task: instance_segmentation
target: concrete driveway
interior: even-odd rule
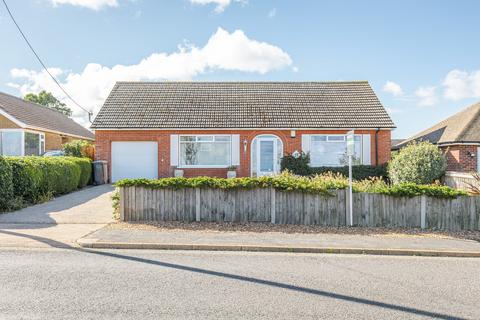
[[[104,185],[100,186],[89,187],[79,191],[56,198],[51,201],[26,208],[15,212],[0,214],[0,247],[30,247],[73,246],[77,239],[98,229],[113,221],[111,201],[110,197],[113,190],[112,185]]]

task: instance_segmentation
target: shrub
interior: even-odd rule
[[[296,158],[294,155],[288,154],[283,157],[281,161],[281,171],[287,170],[297,175],[306,176],[321,175],[329,172],[335,174],[341,174],[348,177],[348,166],[334,167],[310,167],[310,155],[302,152]],[[376,166],[368,165],[354,165],[352,168],[352,176],[354,180],[363,180],[372,177],[379,177],[383,179],[387,179],[387,169],[386,165],[380,165]]]
[[[94,148],[92,144],[86,141],[82,140],[75,140],[64,144],[62,148],[65,153],[66,156],[82,158],[84,157],[93,158]]]
[[[13,191],[12,172],[12,168],[10,164],[3,158],[5,157],[0,156],[0,211],[7,210],[10,204],[13,199]]]
[[[408,183],[421,184],[429,184],[443,176],[446,169],[446,158],[438,147],[428,142],[413,142],[402,149],[393,157],[388,166],[388,171],[389,177],[394,184]]]
[[[82,188],[86,186],[87,185],[92,183],[92,173],[93,169],[92,166],[92,162],[89,158],[85,158],[67,157],[67,159],[75,163],[80,166],[81,172],[81,173],[79,181],[78,188]]]
[[[310,156],[308,153],[300,152],[297,157],[292,154],[287,154],[282,157],[281,162],[281,171],[287,170],[297,175],[307,176],[312,174],[310,166],[309,167],[310,161]]]
[[[348,186],[348,180],[343,175],[330,173],[309,177],[297,176],[286,171],[277,176],[266,177],[238,178],[230,179],[206,177],[186,178],[182,177],[176,178],[165,178],[156,180],[142,179],[125,179],[117,182],[116,187],[123,187],[138,186],[153,189],[164,189],[169,188],[173,189],[192,188],[235,189],[269,188],[274,188],[281,191],[292,191],[328,195],[332,195],[332,190],[346,189]],[[363,192],[378,193],[401,197],[411,197],[421,195],[425,195],[442,198],[453,198],[463,195],[467,193],[444,186],[432,185],[423,185],[407,184],[391,185],[379,178],[374,178],[361,181],[354,182],[353,187],[354,192]]]
[[[14,197],[19,197],[25,202],[33,204],[48,200],[51,196],[70,192],[76,190],[80,184],[81,172],[81,166],[75,162],[64,157],[6,157],[7,162],[11,165]]]

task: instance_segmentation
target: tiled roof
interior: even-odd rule
[[[92,129],[113,128],[247,128],[395,128],[394,124],[367,81],[352,81],[350,82],[119,82],[115,85],[91,127]]]
[[[82,126],[63,114],[59,112],[35,103],[29,102],[17,97],[0,92],[0,109],[24,124],[28,127],[43,129],[47,131],[54,131],[62,133],[66,135],[72,135],[92,140],[95,138],[92,132]]]
[[[480,143],[480,103],[477,103],[463,110],[427,129],[405,140],[401,143],[397,145],[393,148],[398,149],[413,141],[428,141],[439,145],[457,143]]]

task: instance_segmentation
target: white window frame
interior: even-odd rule
[[[284,150],[284,146],[283,141],[280,137],[274,134],[261,134],[256,136],[251,140],[250,147],[250,174],[253,178],[255,172],[255,176],[259,176],[257,171],[259,166],[259,140],[264,139],[264,140],[275,139],[275,148],[274,146],[275,160],[274,167],[276,171],[274,174],[280,173],[280,164],[278,163],[281,158],[279,160],[278,155],[278,148],[277,143],[280,142],[280,154],[283,155]],[[257,157],[254,162],[254,156]],[[256,144],[255,148],[252,145]],[[254,149],[256,150],[254,154]],[[255,166],[253,165],[255,161]]]
[[[338,140],[329,141],[329,137],[334,136],[336,137],[341,136],[343,137],[343,142],[345,142],[345,147],[346,145],[346,139],[347,135],[345,134],[311,134],[310,136],[309,147],[309,151],[311,155],[313,149],[312,146],[313,141],[312,137],[326,137],[325,141],[324,142],[338,143],[340,141]],[[360,158],[359,160],[362,165],[364,163],[363,154],[363,135],[361,134],[354,134],[354,138],[359,137],[360,139],[360,148],[359,152]],[[339,164],[335,165],[331,164],[332,165],[321,165],[321,167],[342,167],[345,165]],[[311,167],[317,167],[311,164],[310,164]]]
[[[233,141],[232,135],[228,134],[181,134],[183,135],[178,135],[178,167],[179,169],[188,168],[226,168],[232,165],[232,148],[233,150],[232,139]],[[200,165],[202,164],[196,165],[182,165],[180,164],[181,160],[181,149],[182,137],[206,137],[204,136],[214,137],[216,136],[229,137],[230,141],[230,152],[229,156],[228,163],[227,165]],[[227,141],[221,141],[224,143]],[[215,143],[215,141],[212,142]],[[197,142],[199,141],[194,141]]]
[[[2,131],[3,132],[20,132],[21,134],[21,150],[20,148],[21,153],[20,156],[25,156],[25,132],[33,133],[39,135],[39,146],[40,154],[37,156],[41,156],[44,154],[45,150],[45,133],[38,131],[27,129],[7,128],[3,128],[1,129],[0,130],[0,135]],[[42,148],[42,140],[44,143],[44,147],[42,151]],[[0,155],[2,154],[2,150],[0,150]],[[3,140],[2,143],[3,145]]]

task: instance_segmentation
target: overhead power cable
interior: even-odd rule
[[[67,97],[78,107],[84,111],[88,113],[89,119],[90,123],[91,121],[91,117],[93,113],[80,105],[64,88],[51,73],[46,66],[33,47],[20,27],[18,23],[17,23],[6,2],[6,0],[2,0],[3,3],[11,19],[30,49],[33,53],[45,71],[51,78],[66,96]]]

